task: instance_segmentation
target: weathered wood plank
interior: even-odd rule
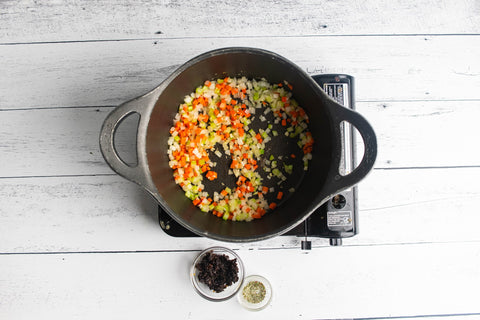
[[[186,249],[198,249],[218,242],[206,239],[179,239],[166,236],[158,225],[156,204],[142,189],[118,176],[87,176],[77,177],[1,179],[0,188],[1,199],[0,214],[0,253],[45,252],[126,251]],[[480,187],[477,182],[480,177],[480,168],[468,169],[376,170],[359,184],[360,222],[360,235],[343,241],[345,245],[377,245],[398,243],[480,241],[480,234],[476,231],[480,221],[478,213],[478,204],[480,200]],[[231,247],[262,247],[266,248],[299,247],[300,240],[293,237],[278,237],[267,241],[250,244],[227,244]],[[314,246],[328,246],[328,241],[324,239],[313,239]]]
[[[477,119],[480,119],[480,101],[431,101],[429,102],[357,102],[357,110],[369,120],[375,129],[378,137],[379,149],[376,167],[381,168],[448,166],[480,166],[480,149],[474,147],[477,143]],[[99,151],[99,134],[102,123],[106,116],[113,108],[67,108],[0,111],[0,149],[2,153],[0,160],[0,177],[112,174]],[[119,151],[124,159],[130,162],[135,160],[134,151],[136,132],[136,122],[130,121],[121,125],[115,141],[118,142]],[[359,150],[363,145],[359,138]]]
[[[439,314],[479,313],[478,298],[474,293],[480,285],[479,244],[426,244],[413,246],[359,247],[339,247],[314,250],[306,254],[298,250],[242,250],[238,252],[245,265],[247,274],[261,274],[270,280],[273,288],[273,298],[270,305],[259,313],[253,313],[242,309],[235,298],[222,303],[215,304],[214,315],[206,310],[211,310],[212,304],[196,294],[188,278],[190,265],[198,252],[170,252],[115,254],[23,255],[0,255],[0,302],[0,317],[4,319],[27,319],[33,314],[38,318],[86,319],[91,318],[116,319],[151,318],[160,316],[171,319],[246,319],[344,319],[349,318],[411,316]]]
[[[104,2],[82,0],[63,2],[41,2],[26,0],[0,2],[0,43],[15,42],[64,41],[90,40],[189,37],[270,36],[369,34],[379,34],[478,33],[480,10],[475,0],[461,1],[436,1],[430,0],[393,2],[372,0],[351,2],[337,1],[319,2],[314,0],[304,1],[279,1],[271,0],[252,3],[246,0],[213,2],[199,1],[166,1]]]
[[[376,168],[423,167],[458,166],[480,166],[480,148],[476,147],[478,143],[478,127],[477,123],[480,118],[480,101],[467,102],[463,101],[416,101],[414,102],[381,102],[377,103],[363,102],[357,104],[357,110],[369,120],[376,132],[378,141],[378,154]],[[359,138],[358,151],[364,145]]]
[[[480,99],[478,88],[480,84],[480,36],[431,36],[399,37],[298,37],[181,39],[80,43],[68,43],[0,46],[0,58],[2,65],[0,76],[0,109],[46,107],[116,105],[147,92],[159,84],[179,65],[199,54],[214,48],[230,46],[247,46],[264,48],[278,53],[290,59],[311,74],[326,73],[347,73],[356,77],[356,96],[359,101],[470,99]]]
[[[480,236],[476,230],[480,219],[478,215],[477,205],[480,198],[480,188],[476,182],[480,177],[480,168],[458,168],[460,169],[374,170],[359,186],[360,220],[359,224],[360,234],[350,241],[355,244],[428,242],[457,241],[480,241]]]

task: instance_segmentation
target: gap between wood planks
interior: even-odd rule
[[[0,176],[0,179],[23,179],[44,178],[61,178],[84,177],[109,176],[117,176],[117,174],[115,173],[108,174],[108,173],[103,174],[84,174],[62,175],[37,175],[15,176]],[[465,166],[437,166],[415,167],[390,167],[392,168],[385,167],[373,168],[373,170],[424,170],[447,169],[463,169],[480,168],[480,165],[467,165]]]
[[[91,250],[87,251],[55,251],[23,252],[0,252],[0,256],[23,255],[68,255],[91,254],[141,254],[164,253],[200,252],[202,249],[175,249],[171,250],[103,250],[95,251]],[[474,240],[469,241],[422,241],[410,242],[388,243],[342,244],[342,247],[385,247],[414,246],[430,245],[451,244],[473,244],[480,243],[480,241]],[[302,251],[299,246],[288,247],[280,246],[278,247],[273,247],[237,248],[233,248],[234,251],[242,250],[251,251],[255,250],[259,251],[292,250],[298,250],[307,254],[311,251]],[[312,250],[328,249],[332,247],[328,244],[323,245],[313,245]],[[320,239],[315,237],[311,237],[308,239]]]
[[[30,45],[43,44],[83,43],[106,42],[144,41],[184,40],[201,39],[244,39],[281,38],[328,38],[351,37],[448,37],[471,36],[480,36],[480,33],[410,33],[384,34],[379,33],[377,34],[341,34],[319,35],[315,34],[299,35],[288,35],[266,36],[217,36],[195,37],[159,37],[137,38],[111,39],[97,39],[77,40],[43,41],[19,42],[4,42],[0,43],[0,46]]]
[[[359,318],[339,319],[317,319],[320,320],[384,320],[407,319],[419,319],[438,318],[449,318],[456,317],[454,318],[463,317],[480,316],[480,313],[457,313],[453,314],[434,314],[416,315],[398,316],[376,317],[363,317]]]
[[[439,34],[432,33],[430,34],[426,33],[412,34],[406,33],[404,34],[352,34],[330,35],[318,35],[314,34],[306,35],[278,35],[274,36],[266,35],[258,35],[248,36],[244,35],[240,36],[209,36],[197,37],[193,36],[189,37],[188,36],[180,37],[156,37],[134,38],[112,39],[98,39],[76,40],[52,41],[24,42],[6,42],[0,43],[1,46],[18,45],[54,44],[81,43],[110,42],[142,41],[175,40],[209,39],[238,39],[255,38],[259,39],[264,38],[319,38],[342,37],[422,37],[420,36],[429,37],[439,37],[462,36],[480,36],[480,33],[437,33]]]
[[[396,99],[387,100],[383,99],[375,100],[368,100],[356,99],[355,102],[358,103],[397,103],[406,102],[404,103],[413,102],[480,102],[480,99],[400,99],[394,100]],[[95,108],[99,109],[114,108],[118,107],[118,105],[103,105],[99,106],[95,105],[86,105],[84,106],[74,106],[38,107],[16,108],[0,108],[0,112],[16,111],[39,110],[45,110],[68,109],[82,109]]]

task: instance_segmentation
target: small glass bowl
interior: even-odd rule
[[[245,308],[251,311],[258,311],[264,309],[269,303],[271,299],[272,295],[272,289],[270,284],[268,280],[261,276],[257,275],[252,275],[245,278],[242,285],[239,290],[237,297],[240,304]],[[246,300],[243,294],[244,288],[252,282],[259,282],[264,285],[265,291],[265,295],[262,301],[256,303],[252,303]]]
[[[193,285],[196,291],[203,297],[208,300],[213,301],[223,301],[229,299],[235,295],[238,291],[243,282],[244,274],[244,267],[242,262],[239,256],[233,251],[227,248],[218,246],[216,247],[212,247],[204,250],[197,256],[192,265],[190,273],[190,277]],[[238,281],[227,287],[221,292],[217,292],[211,289],[205,284],[199,281],[198,276],[197,268],[196,267],[197,263],[201,261],[208,251],[218,255],[225,255],[230,259],[228,260],[236,259],[238,268]]]

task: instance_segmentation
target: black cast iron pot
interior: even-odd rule
[[[157,87],[147,94],[125,103],[116,108],[106,119],[101,130],[100,145],[103,156],[112,169],[120,175],[138,184],[151,194],[171,217],[183,226],[197,234],[222,241],[242,242],[262,240],[285,233],[303,221],[318,207],[337,193],[356,184],[366,176],[372,168],[377,154],[377,145],[375,133],[369,124],[361,115],[342,106],[330,99],[308,74],[287,59],[272,52],[253,48],[234,47],[215,50],[200,55],[187,62],[179,68]],[[174,117],[183,98],[206,80],[226,77],[245,76],[249,78],[264,78],[271,83],[279,83],[285,80],[293,86],[293,96],[306,111],[310,120],[309,127],[315,141],[313,152],[308,171],[297,186],[295,192],[272,212],[257,220],[246,222],[225,221],[209,213],[203,213],[186,198],[182,189],[175,184],[167,153],[168,147],[167,141]],[[121,120],[133,113],[138,113],[140,117],[137,135],[137,154],[138,164],[132,168],[122,161],[116,152],[113,141],[116,129]],[[340,125],[341,121],[347,121],[357,128],[363,139],[365,147],[363,159],[354,171],[345,176],[339,174],[342,147]]]

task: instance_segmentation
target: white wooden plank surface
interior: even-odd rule
[[[380,168],[423,167],[474,166],[480,166],[480,148],[476,147],[478,143],[478,122],[480,118],[480,101],[417,101],[405,102],[367,102],[357,103],[357,110],[368,119],[377,134],[378,144],[378,155],[375,167]],[[364,143],[359,138],[358,151]]]
[[[480,36],[428,36],[398,37],[292,37],[246,38],[177,39],[157,40],[19,45],[0,46],[0,58],[2,65],[0,76],[0,109],[11,109],[41,107],[89,106],[116,105],[147,92],[159,84],[179,65],[199,54],[214,48],[230,46],[247,46],[264,48],[278,53],[290,59],[311,74],[324,73],[345,73],[356,76],[356,96],[359,101],[414,100],[457,100],[480,99],[478,88],[480,84]]]
[[[123,251],[131,251],[200,249],[219,242],[205,239],[179,239],[166,236],[157,223],[157,208],[154,201],[136,185],[117,176],[55,177],[54,178],[1,179],[0,188],[2,203],[0,210],[0,253],[58,252]],[[345,245],[361,246],[409,243],[480,242],[478,206],[480,199],[480,187],[477,182],[480,177],[480,168],[459,169],[389,170],[376,170],[359,185],[360,221],[360,234],[353,238],[344,240]],[[265,247],[270,248],[292,247],[299,248],[301,240],[294,237],[278,237],[267,241],[242,245],[227,243],[228,247],[241,248]],[[328,246],[328,241],[324,239],[313,240],[313,246]]]
[[[476,0],[446,1],[423,0],[414,2],[408,1],[398,2],[369,0],[365,1],[297,1],[277,1],[273,0],[252,2],[247,0],[210,2],[206,1],[169,1],[101,2],[84,0],[50,2],[22,0],[20,1],[0,1],[0,42],[76,41],[85,40],[191,37],[267,36],[302,35],[386,34],[467,33],[478,33],[480,9]]]
[[[0,255],[0,319],[30,319],[33,314],[36,319],[224,319],[337,319],[371,317],[409,316],[439,314],[480,313],[477,292],[480,285],[480,244],[472,244],[455,244],[370,247],[333,247],[315,250],[306,254],[298,250],[240,250],[239,254],[245,265],[247,274],[260,274],[269,279],[273,287],[273,298],[270,306],[258,313],[243,310],[235,299],[219,303],[208,302],[195,293],[188,279],[189,266],[198,252],[173,252],[106,254]],[[292,269],[292,264],[286,261],[295,261],[296,268]]]
[[[360,319],[480,319],[477,291],[480,284],[480,247],[478,206],[480,195],[480,150],[476,146],[480,75],[480,7],[476,0],[448,1],[419,0],[394,3],[387,1],[264,1],[260,2],[150,1],[0,1],[0,232],[0,319],[85,319],[180,318],[209,319],[213,318]],[[178,239],[165,236],[157,224],[155,203],[135,185],[111,173],[98,153],[98,130],[107,112],[120,103],[148,91],[168,76],[176,67],[196,55],[216,47],[245,45],[260,47],[280,53],[311,73],[346,73],[356,76],[357,109],[371,121],[379,136],[379,157],[374,172],[360,184],[360,235],[344,241],[344,247],[332,248],[325,239],[313,240],[314,250],[306,254],[299,250],[299,238],[281,237],[259,243],[227,246],[237,248],[246,265],[248,274],[259,273],[271,279],[275,292],[271,306],[260,313],[245,312],[233,301],[217,304],[207,303],[194,293],[187,278],[188,265],[199,250],[220,242],[204,239]],[[120,135],[122,151],[132,145],[131,125]]]

